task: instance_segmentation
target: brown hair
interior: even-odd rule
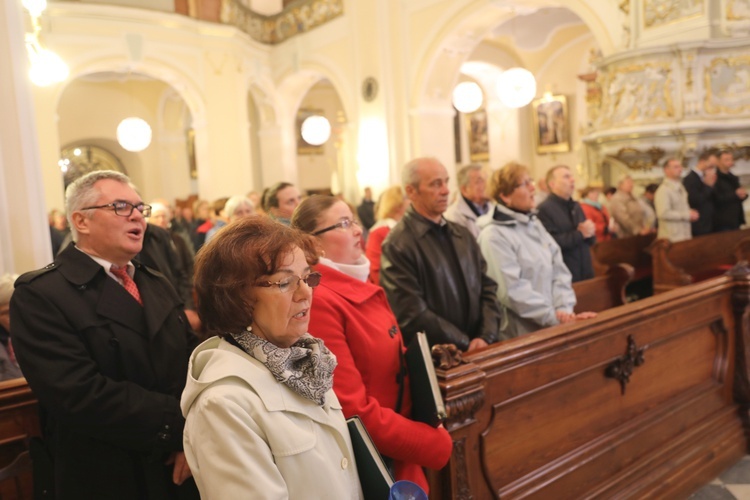
[[[230,332],[239,332],[252,323],[254,303],[250,298],[250,291],[261,278],[276,273],[285,257],[297,247],[302,249],[309,265],[317,264],[317,259],[309,238],[295,230],[262,216],[250,216],[228,224],[200,249],[196,257],[194,281],[198,304],[198,312],[208,334],[223,336]]]
[[[510,196],[516,188],[520,185],[523,175],[528,173],[529,169],[525,166],[516,162],[509,162],[501,168],[493,172],[489,180],[487,190],[488,196],[498,202],[503,203],[499,195]]]
[[[580,194],[581,198],[585,198],[593,191],[597,191],[602,192],[602,187],[592,185],[588,185],[580,191]]]
[[[294,228],[309,234],[313,233],[317,228],[321,214],[328,209],[341,200],[333,196],[325,195],[314,195],[305,199],[298,205],[293,214],[290,225]]]

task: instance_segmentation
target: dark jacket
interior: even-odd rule
[[[572,274],[572,282],[594,278],[594,272],[591,257],[590,248],[596,241],[594,237],[584,239],[583,235],[577,230],[578,225],[586,219],[580,204],[572,200],[566,200],[550,192],[546,200],[538,208],[538,217],[545,227],[561,248],[564,262]]]
[[[717,173],[717,180],[713,188],[714,192],[715,207],[714,220],[714,231],[738,230],[745,222],[745,217],[742,203],[745,198],[741,199],[737,196],[736,191],[740,186],[740,182],[738,177],[730,172],[724,174],[720,169]]]
[[[118,499],[152,499],[175,498],[175,489],[171,482],[171,467],[163,464],[171,452],[182,449],[183,420],[178,401],[185,383],[189,355],[197,343],[174,290],[163,275],[136,262],[135,280],[143,302],[143,307],[94,260],[70,244],[47,268],[21,275],[11,301],[11,321],[13,325],[13,343],[19,363],[39,403],[45,443],[54,464],[55,499],[99,498]]]
[[[699,219],[691,223],[691,232],[693,237],[713,232],[714,212],[713,188],[705,184],[700,176],[692,169],[683,180],[683,184],[688,194],[688,203],[691,209],[696,209],[699,213]]]
[[[456,276],[452,274],[451,251],[435,233],[434,224],[418,214],[410,207],[399,223],[392,229],[384,242],[381,263],[380,281],[395,314],[407,345],[417,332],[425,331],[431,344],[451,343],[465,351],[473,338],[483,338],[488,344],[498,341],[502,314],[496,299],[497,284],[486,275],[486,265],[477,243],[467,229],[446,220],[446,230],[456,252],[462,275]],[[467,308],[460,307],[461,303],[467,303]]]
[[[145,232],[142,250],[137,258],[146,266],[159,271],[167,278],[177,292],[184,305],[184,309],[194,309],[192,294],[192,275],[188,275],[186,270],[182,264],[182,260],[174,243],[172,237],[168,231],[160,227],[148,224]]]

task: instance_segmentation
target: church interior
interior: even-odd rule
[[[0,273],[19,273],[46,266],[53,259],[47,213],[64,209],[65,186],[76,177],[93,170],[110,169],[128,174],[145,201],[163,199],[178,203],[258,192],[280,181],[292,182],[304,194],[333,193],[358,206],[366,186],[377,196],[401,180],[401,167],[415,157],[436,157],[449,171],[453,193],[459,168],[472,162],[491,172],[513,160],[528,166],[534,180],[561,163],[571,168],[577,188],[615,186],[625,175],[634,179],[636,195],[663,178],[662,162],[674,156],[690,169],[706,149],[731,151],[741,183],[750,186],[750,0],[49,0],[43,10],[34,10],[40,0],[3,0],[0,13]],[[450,466],[429,476],[433,498],[685,498],[744,458],[750,432],[750,270],[733,271],[708,281],[681,277],[652,298],[605,311],[586,327],[559,325],[554,332],[515,339],[504,348],[449,361],[437,371],[450,416],[447,426],[455,442]],[[676,275],[675,264],[709,251],[725,251],[721,265],[735,264],[737,238],[727,238],[681,256],[654,247],[648,259],[665,258],[665,279]],[[147,124],[147,147],[129,147],[119,124],[132,116]],[[17,384],[0,396],[1,407],[30,406],[28,389]],[[321,141],[303,138],[302,125],[308,117],[325,117]],[[591,297],[614,282],[619,261],[605,262]],[[28,72],[35,64],[62,71],[62,78],[32,82]],[[624,359],[619,384],[600,375],[614,359]],[[49,50],[59,58],[42,59]],[[24,436],[29,427],[11,431]]]

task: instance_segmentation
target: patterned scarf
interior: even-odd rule
[[[337,364],[336,358],[325,345],[323,341],[306,333],[289,348],[281,348],[247,331],[239,333],[231,333],[232,337],[245,352],[266,366],[278,381],[284,384],[301,396],[312,401],[321,406],[325,404],[325,395],[333,386],[333,371]]]

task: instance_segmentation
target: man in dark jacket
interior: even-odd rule
[[[144,204],[126,176],[112,171],[96,171],[76,180],[66,190],[66,203],[75,243],[68,246],[44,269],[24,274],[17,281],[11,304],[14,348],[19,364],[39,402],[46,454],[35,456],[35,480],[52,486],[51,498],[170,499],[198,494],[192,480],[178,488],[190,474],[182,449],[183,420],[178,402],[185,382],[188,358],[197,341],[190,330],[179,296],[163,275],[131,260],[141,250],[150,207]]]
[[[589,279],[594,277],[592,261],[589,247],[595,243],[595,226],[593,222],[586,219],[580,204],[572,200],[572,195],[575,190],[575,180],[568,166],[558,165],[549,170],[546,178],[550,193],[546,200],[538,207],[538,217],[545,227],[561,248],[564,261],[571,273],[573,282]]]
[[[730,172],[734,164],[733,154],[728,151],[722,151],[719,156],[717,178],[714,188],[715,211],[714,216],[714,232],[737,230],[746,223],[743,206],[743,201],[748,198],[748,193],[740,184],[739,178]]]
[[[486,275],[486,265],[477,243],[467,229],[444,219],[443,214],[447,208],[449,194],[447,169],[435,158],[420,158],[407,163],[402,173],[404,188],[412,204],[402,219],[390,232],[383,245],[380,280],[407,343],[420,331],[426,332],[430,344],[453,343],[461,350],[470,351],[484,347],[498,340],[501,321],[501,311],[496,299],[497,284]]]
[[[683,178],[683,184],[687,192],[689,206],[698,212],[699,219],[691,223],[692,237],[713,233],[714,211],[713,187],[717,179],[717,169],[718,159],[715,153],[709,149],[700,154],[696,166]]]

